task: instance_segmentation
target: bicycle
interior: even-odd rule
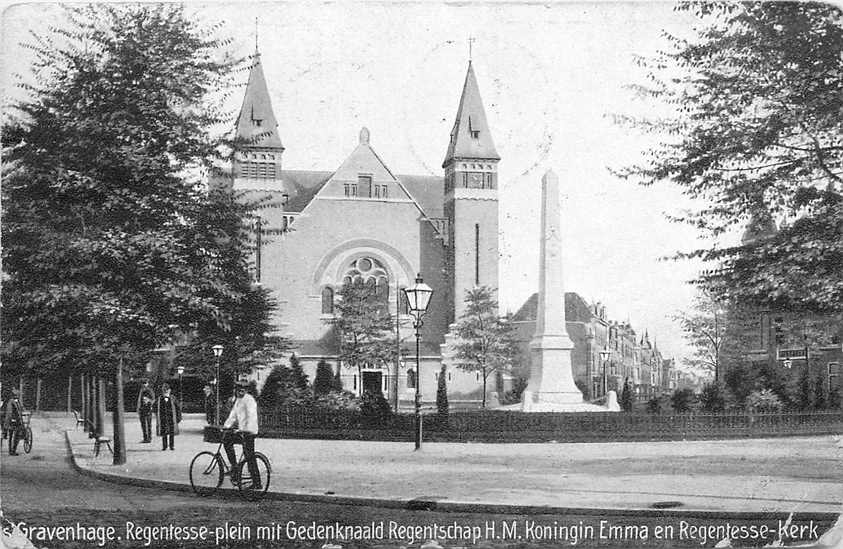
[[[223,446],[226,437],[234,434],[234,429],[219,429],[211,427],[205,429],[205,442],[218,442],[217,452],[203,451],[198,453],[191,461],[189,472],[190,483],[193,490],[196,494],[204,496],[214,494],[222,485],[225,476],[229,476],[231,482],[238,490],[242,497],[248,500],[254,500],[262,498],[268,490],[270,484],[271,466],[267,457],[259,451],[254,452],[255,460],[262,486],[256,490],[245,456],[241,454],[236,470],[232,470],[228,465]]]
[[[18,439],[22,441],[24,452],[28,454],[31,452],[33,444],[33,434],[30,426],[31,412],[23,412],[21,415],[21,424],[14,427]],[[13,448],[13,438],[16,436],[12,432],[7,434],[8,442],[8,447],[10,454]]]

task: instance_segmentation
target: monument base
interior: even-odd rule
[[[498,408],[502,410],[513,411],[519,411],[531,413],[552,412],[605,412],[613,410],[606,407],[589,403],[584,401],[580,393],[541,393],[535,394],[525,390],[522,396],[522,403]]]

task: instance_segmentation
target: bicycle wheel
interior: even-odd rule
[[[190,483],[194,492],[200,495],[211,495],[222,485],[224,468],[217,454],[208,451],[204,451],[197,454],[191,462],[189,471]]]
[[[267,491],[270,483],[271,469],[270,463],[266,456],[259,452],[255,452],[255,459],[259,479],[253,479],[252,474],[245,459],[245,456],[241,456],[238,465],[240,476],[237,486],[240,491],[241,496],[251,501],[262,498]]]
[[[24,442],[24,450],[27,454],[31,452],[33,444],[33,435],[32,431],[30,427],[26,427]]]

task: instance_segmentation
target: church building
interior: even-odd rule
[[[434,401],[442,359],[440,349],[450,325],[461,315],[464,293],[478,284],[498,288],[498,156],[484,109],[474,68],[469,62],[451,136],[441,136],[445,152],[441,176],[396,174],[376,151],[376,141],[390,139],[360,128],[358,144],[339,165],[320,171],[288,170],[283,165],[283,129],[278,126],[258,53],[253,60],[236,130],[238,142],[233,161],[233,189],[249,191],[251,198],[268,200],[273,206],[258,210],[260,228],[267,234],[259,239],[255,260],[255,279],[272,291],[279,304],[276,323],[279,335],[288,337],[312,382],[320,359],[339,369],[344,389],[360,394],[365,390],[381,390],[388,400],[411,401],[420,384],[423,401]],[[397,364],[371,364],[360,370],[338,364],[338,342],[330,325],[340,287],[349,281],[372,285],[397,319],[395,328],[402,355]],[[413,284],[418,274],[435,291],[422,327],[421,375],[416,371],[414,330],[401,290]],[[483,381],[474,373],[452,368],[446,373],[449,396],[453,399],[479,399]]]

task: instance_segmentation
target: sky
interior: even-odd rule
[[[694,22],[688,14],[674,12],[674,4],[657,2],[529,3],[439,2],[265,3],[187,3],[187,7],[201,21],[223,23],[219,34],[233,37],[233,51],[244,56],[254,52],[256,35],[282,142],[285,169],[334,171],[355,147],[361,126],[370,129],[372,145],[393,173],[440,175],[469,59],[469,37],[473,38],[471,55],[492,134],[499,154],[500,249],[501,253],[499,298],[502,310],[515,312],[538,286],[539,224],[542,175],[551,168],[559,176],[562,200],[565,289],[606,305],[609,318],[630,322],[640,334],[647,330],[665,356],[680,359],[690,352],[672,315],[691,307],[695,290],[686,283],[702,268],[697,263],[661,259],[702,245],[694,229],[668,222],[664,216],[691,206],[668,181],[647,188],[616,178],[608,171],[638,161],[650,138],[614,124],[611,114],[664,116],[664,107],[640,100],[626,86],[643,82],[643,70],[633,62],[636,55],[647,56],[667,46],[661,31],[688,36]],[[10,74],[28,74],[29,53],[18,46],[30,29],[42,31],[52,24],[62,25],[61,11],[51,3],[13,5],[2,13],[2,84],[5,98],[17,96]],[[243,95],[236,93],[229,108],[236,112]]]

